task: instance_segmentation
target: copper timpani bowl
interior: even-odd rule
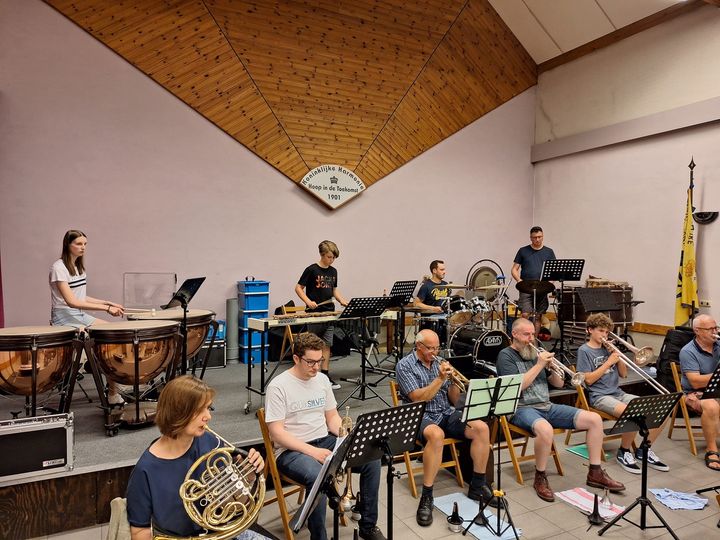
[[[73,342],[77,334],[76,328],[65,326],[25,326],[0,329],[0,387],[12,394],[28,396],[32,394],[33,350],[35,348],[36,384],[36,392],[45,392],[58,384],[70,369],[72,364],[74,348]]]
[[[215,316],[215,312],[209,310],[197,309],[189,309],[187,315],[187,355],[188,359],[193,358],[197,353],[207,337],[210,326]],[[183,309],[167,309],[143,313],[127,314],[128,320],[163,320],[182,321],[183,317]]]
[[[179,352],[179,323],[173,321],[158,320],[154,321],[130,321],[109,323],[87,328],[93,355],[97,365],[109,380],[122,384],[131,385],[135,382],[137,372],[137,382],[143,385],[164,371],[170,363],[175,361]],[[135,342],[137,342],[137,359],[135,349]]]

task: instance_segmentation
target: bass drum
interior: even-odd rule
[[[479,327],[467,325],[458,329],[451,335],[448,346],[456,355],[472,355],[475,360],[475,371],[478,378],[486,377],[497,374],[495,366],[500,351],[512,343],[507,334],[499,330],[489,330]]]

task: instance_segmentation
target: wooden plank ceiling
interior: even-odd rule
[[[537,66],[486,0],[315,0],[252,1],[227,0],[45,0],[63,14],[296,183],[310,170],[322,164],[339,164],[359,175],[369,186],[413,158],[536,83]]]

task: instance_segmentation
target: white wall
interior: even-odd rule
[[[536,123],[536,143],[540,143],[703,101],[720,95],[720,8],[707,5],[688,14],[630,37],[613,45],[541,74],[538,81],[538,95]]]
[[[48,268],[60,253],[62,235],[67,228],[80,228],[89,235],[89,293],[94,296],[121,299],[123,272],[175,271],[181,279],[204,274],[209,278],[193,302],[193,307],[214,309],[224,316],[224,299],[235,295],[235,281],[250,274],[270,281],[273,306],[293,297],[293,286],[305,266],[317,259],[316,244],[327,237],[340,246],[340,288],[346,296],[379,294],[395,280],[420,278],[432,258],[445,258],[452,280],[463,280],[469,267],[480,258],[494,258],[508,271],[517,246],[526,242],[532,214],[532,167],[528,156],[533,139],[534,89],[529,90],[385,178],[347,205],[332,213],[306,193],[73,24],[37,0],[24,2],[0,0],[0,242],[6,325],[45,324],[49,313]],[[557,237],[550,226],[548,237]]]
[[[590,274],[630,283],[635,289],[635,298],[646,302],[635,309],[635,321],[672,326],[682,230],[691,157],[695,159],[695,207],[705,211],[720,210],[720,123],[716,122],[536,163],[535,168],[535,221],[558,231],[546,240],[560,257],[587,258],[584,277]],[[651,115],[720,96],[720,9],[707,6],[541,75],[538,86],[536,120],[537,142],[590,132],[596,128]],[[720,221],[706,226],[696,226],[699,299],[720,302],[717,272],[720,262]],[[715,305],[708,312],[718,314]]]

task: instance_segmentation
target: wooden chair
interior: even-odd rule
[[[285,327],[281,349],[281,354],[279,360],[282,361],[289,352],[292,356],[292,350],[294,343],[294,335],[290,325]],[[306,308],[304,306],[284,305],[280,307],[283,315],[294,314],[300,312],[304,312]],[[286,343],[288,344],[286,349]]]
[[[529,440],[533,434],[509,422],[505,416],[500,416],[500,427],[505,439],[504,443],[499,440],[499,431],[497,428],[497,422],[493,425],[490,436],[490,440],[500,445],[500,449],[506,448],[509,452],[511,461],[516,475],[516,481],[520,484],[524,483],[522,472],[519,465],[523,462],[530,461],[535,459],[535,455],[526,453]],[[559,475],[564,475],[564,472],[554,440],[553,439],[550,455],[553,459]],[[557,428],[552,430],[554,435],[563,433],[567,430]],[[517,440],[513,439],[513,434],[520,435],[521,440]],[[517,454],[516,447],[520,447],[520,455]]]
[[[668,438],[671,439],[674,428],[685,428],[687,432],[690,445],[690,449],[693,455],[697,456],[697,449],[695,441],[695,435],[702,436],[702,431],[700,426],[691,423],[685,396],[684,392],[682,388],[680,368],[676,362],[670,362],[671,369],[676,391],[682,393],[680,400],[673,410],[669,425],[668,434]],[[683,419],[683,423],[678,424],[676,418],[677,418],[678,410],[682,411]]]
[[[266,477],[268,472],[272,479],[275,491],[275,496],[267,497],[262,505],[264,506],[277,502],[278,504],[285,534],[286,539],[293,540],[294,536],[292,531],[289,526],[290,520],[286,505],[285,498],[298,492],[298,505],[302,503],[304,496],[305,489],[303,485],[298,484],[279,472],[277,466],[275,458],[273,445],[265,418],[263,407],[257,410],[257,415],[263,438],[266,454],[265,462],[266,468]],[[292,484],[284,489],[282,483],[283,481]]]
[[[464,442],[454,438],[445,438],[443,441],[443,446],[448,446],[451,453],[452,459],[441,463],[440,468],[449,468],[454,467],[457,481],[461,489],[465,486],[461,470],[456,444]],[[406,467],[410,489],[414,498],[418,497],[415,475],[423,471],[422,465],[412,465],[412,460],[416,459],[418,456],[422,456],[422,450],[410,452],[404,452],[402,456],[404,460]],[[390,381],[390,390],[393,406],[396,407],[400,405],[398,387],[396,381]],[[422,444],[419,440],[415,442],[422,447]]]
[[[584,409],[588,411],[597,413],[603,420],[617,421],[618,417],[607,413],[596,408],[590,407],[583,386],[576,386],[577,396],[575,407]],[[570,438],[574,434],[585,430],[569,429],[566,432],[565,443],[566,447],[569,444]],[[603,442],[617,440],[622,438],[622,434],[614,434],[612,435],[605,435],[603,438]],[[604,446],[601,450],[601,460],[606,461]],[[635,451],[637,447],[634,441],[632,443],[632,450]]]

